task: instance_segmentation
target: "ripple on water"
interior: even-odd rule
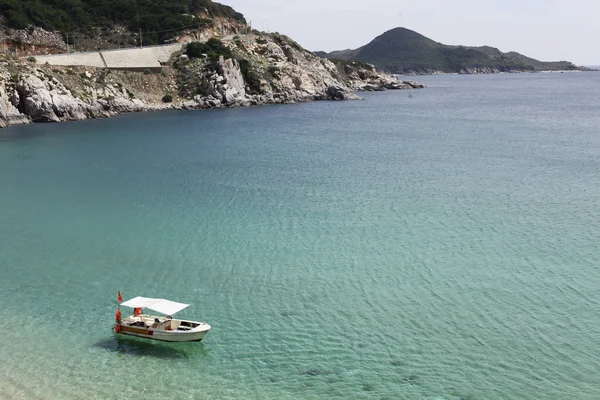
[[[0,318],[5,326],[19,326],[19,330],[5,329],[0,336],[1,398],[46,399],[137,397],[301,399],[597,399],[600,338],[598,323],[600,272],[596,240],[599,235],[597,116],[581,111],[598,106],[599,75],[514,74],[488,77],[429,77],[433,85],[413,99],[394,93],[366,94],[368,101],[186,113],[152,113],[101,121],[17,128],[23,130],[42,129],[45,133],[0,142],[0,254]],[[181,345],[116,337],[111,331],[119,288],[126,297],[139,295],[164,297],[191,304],[181,317],[206,320],[213,328],[201,344]]]

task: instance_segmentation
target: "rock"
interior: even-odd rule
[[[282,45],[282,50],[287,59],[288,62],[290,62],[294,64],[298,64],[298,60],[295,53],[293,48],[291,46],[287,45]]]
[[[227,85],[227,89],[235,89],[235,90],[239,97],[243,97],[246,95],[244,78],[239,64],[237,60],[233,59],[223,59],[223,57],[219,57],[218,66],[219,75],[225,79]]]
[[[65,88],[59,83],[55,84],[51,81],[44,81],[34,74],[22,74],[16,87],[19,98],[20,109],[34,121],[49,122],[57,122],[67,120],[82,120],[88,118],[91,114],[98,115],[101,108],[98,104],[92,105],[84,103],[81,99],[75,97]]]
[[[18,91],[14,90],[11,96],[10,97],[10,101],[12,105],[16,108],[19,106],[20,102],[20,97]]]
[[[103,104],[99,101],[98,100],[94,100],[88,107],[88,111],[89,117],[94,118],[105,118],[110,116],[110,115],[104,108]]]
[[[349,92],[345,89],[336,85],[332,85],[327,88],[327,95],[329,99],[334,100],[360,100],[360,97],[353,93]]]
[[[209,106],[217,108],[222,106],[222,104],[221,100],[214,98],[209,98],[208,100],[207,98],[207,103]]]
[[[20,102],[21,110],[35,122],[59,122],[60,120],[55,113],[53,108],[52,97],[45,85],[37,76],[28,74],[22,74],[19,79],[16,89],[18,90],[21,100]]]
[[[267,42],[264,48],[267,57],[275,61],[282,61],[287,59],[287,57],[282,48],[278,45],[272,42]]]
[[[200,103],[196,101],[186,101],[181,103],[181,108],[185,110],[189,110],[193,109],[198,108]]]
[[[411,87],[412,88],[419,89],[426,88],[426,86],[417,82],[413,80],[408,80],[410,81],[403,81],[403,83]]]
[[[65,50],[66,46],[61,34],[58,32],[50,32],[38,27],[30,27],[27,29],[3,29],[0,33],[0,42],[12,45],[19,49],[19,55],[32,54],[46,54],[59,52]]]
[[[299,76],[295,76],[292,78],[292,82],[294,85],[296,90],[300,90],[302,87],[302,78]]]
[[[104,109],[108,111],[116,112],[117,113],[142,111],[139,105],[132,100],[121,97],[110,97],[107,103],[104,103]]]
[[[500,73],[500,70],[496,68],[482,67],[470,67],[468,68],[463,68],[458,71],[459,74],[495,74]]]
[[[385,91],[386,89],[386,88],[380,85],[366,84],[364,85],[359,87],[359,90],[362,91]]]
[[[234,88],[229,88],[225,91],[224,95],[225,103],[230,104],[231,104],[235,103],[238,99],[238,91]]]
[[[63,94],[52,93],[51,96],[54,114],[60,119],[65,120],[82,120],[87,118],[88,114],[86,105],[78,99],[76,99],[69,95]]]
[[[317,57],[283,35],[250,33],[239,37],[244,46],[237,46],[231,38],[222,40],[241,59],[245,60],[244,71],[236,59],[219,57],[215,66],[210,59],[190,59],[185,55],[178,56],[174,66],[179,70],[177,82],[169,73],[159,77],[142,77],[140,72],[109,73],[89,67],[77,70],[67,69],[52,70],[25,62],[20,65],[18,84],[11,83],[15,78],[6,70],[0,69],[0,127],[13,123],[33,121],[56,121],[108,117],[119,113],[171,108],[187,109],[244,106],[273,103],[290,104],[300,102],[331,99],[338,100],[361,99],[353,92],[421,88],[425,86],[413,81],[401,81],[390,75],[379,73],[370,65],[357,62],[335,62]],[[186,100],[167,104],[160,101],[165,93],[173,93]],[[133,87],[140,91],[138,95],[143,98],[153,98],[154,103],[131,98]],[[65,80],[73,91],[65,88]],[[131,79],[129,86],[126,79]]]
[[[8,108],[7,110],[8,105],[3,97],[0,97],[0,128],[5,128],[8,124]]]
[[[29,119],[24,115],[19,112],[12,102],[12,95],[10,100],[8,96],[3,85],[0,85],[0,129],[9,125],[29,123]]]

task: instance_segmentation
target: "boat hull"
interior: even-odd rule
[[[192,329],[183,331],[181,330],[172,330],[156,329],[152,327],[140,327],[125,323],[118,324],[118,329],[115,329],[119,334],[139,337],[147,339],[158,340],[165,342],[200,342],[210,329],[210,325],[204,323]]]
[[[149,328],[134,327],[121,324],[119,332],[121,334],[168,342],[198,342],[202,340],[208,331],[208,330],[189,331],[185,332],[171,331],[173,332],[156,330]]]

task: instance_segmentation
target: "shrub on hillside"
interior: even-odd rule
[[[199,58],[206,54],[209,58],[214,59],[218,59],[220,55],[226,58],[232,58],[233,55],[230,49],[226,46],[220,40],[215,38],[211,38],[205,43],[196,42],[192,42],[187,45],[186,51],[186,55],[191,58]]]
[[[196,19],[195,14],[206,12],[213,17],[228,17],[245,24],[244,16],[230,7],[208,0],[146,0],[142,1],[128,0],[0,0],[0,14],[5,25],[11,28],[26,29],[31,25],[41,27],[47,30],[57,30],[70,33],[77,32],[93,36],[93,27],[112,28],[116,26],[125,26],[132,32],[144,32],[143,44],[161,43],[176,36],[183,30],[213,24],[212,19]]]
[[[260,81],[260,77],[256,71],[252,68],[250,63],[247,59],[239,60],[240,69],[246,84],[249,88],[251,93],[259,93],[261,88]]]
[[[186,51],[186,55],[190,58],[199,58],[203,56],[203,54],[208,54],[209,49],[207,45],[205,43],[197,42],[190,42],[187,46]]]

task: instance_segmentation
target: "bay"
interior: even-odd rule
[[[421,77],[428,90],[361,94],[366,101],[312,103],[239,109],[131,114],[108,120],[14,127],[0,131],[0,363],[1,398],[58,399],[143,397],[299,399],[595,399],[600,397],[600,355],[598,250],[600,179],[600,72]],[[180,316],[207,321],[213,328],[201,344],[171,344],[118,337],[111,332],[118,289],[126,296],[164,297],[193,305]]]

